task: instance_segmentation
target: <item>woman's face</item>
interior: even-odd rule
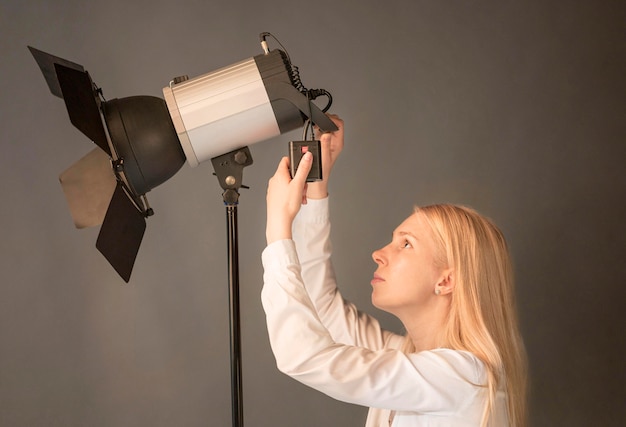
[[[414,213],[405,220],[393,233],[391,242],[386,246],[373,252],[372,256],[378,267],[371,282],[373,288],[372,297],[372,302],[376,307],[402,318],[402,313],[416,313],[416,309],[424,308],[435,296],[435,287],[443,273],[443,268],[436,266],[435,257],[436,247],[430,228],[422,214]]]

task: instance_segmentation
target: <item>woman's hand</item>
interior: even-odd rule
[[[269,180],[266,200],[267,206],[266,238],[268,244],[278,240],[292,238],[292,223],[302,204],[306,202],[306,178],[312,166],[312,153],[305,153],[299,164],[295,175],[292,180],[290,175],[289,164],[289,158],[283,157],[279,164],[274,176]]]
[[[318,182],[309,183],[306,192],[306,197],[313,199],[320,199],[328,197],[328,182],[330,174],[336,160],[343,149],[344,141],[344,122],[336,115],[329,115],[329,118],[336,124],[339,129],[334,132],[321,134],[317,130],[316,137],[321,141],[322,153],[322,176],[323,180]]]
[[[322,174],[323,180],[318,182],[306,183],[306,178],[312,166],[312,153],[307,153],[303,156],[297,169],[295,177],[291,178],[289,168],[289,160],[286,156],[280,162],[274,175],[269,181],[267,195],[267,213],[266,236],[268,244],[278,240],[292,238],[292,223],[302,204],[306,204],[307,198],[314,199],[321,199],[328,196],[328,184],[329,176],[336,160],[343,149],[344,139],[343,121],[337,115],[328,115],[339,128],[336,132],[315,135],[320,139],[322,150]]]

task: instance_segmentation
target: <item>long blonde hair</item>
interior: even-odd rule
[[[415,212],[424,217],[431,226],[438,249],[437,259],[442,267],[452,268],[455,281],[449,314],[441,336],[443,346],[454,349],[470,351],[486,365],[489,396],[482,425],[486,425],[494,405],[496,393],[501,387],[507,394],[509,422],[512,427],[525,427],[526,421],[527,361],[522,339],[519,330],[515,303],[513,273],[509,251],[503,234],[493,222],[468,207],[443,204],[416,208]]]

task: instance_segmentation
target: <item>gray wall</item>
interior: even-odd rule
[[[140,94],[161,96],[161,88],[177,74],[195,76],[260,53],[258,33],[271,30],[286,45],[307,86],[328,88],[336,98],[332,109],[347,121],[346,149],[336,168],[331,190],[337,273],[345,296],[382,319],[385,326],[401,332],[398,322],[370,307],[371,251],[385,243],[394,227],[409,214],[413,205],[445,201],[470,205],[495,219],[507,233],[515,260],[521,321],[530,359],[532,426],[622,426],[625,421],[625,251],[626,231],[624,2],[614,1],[362,1],[358,2],[314,1],[85,1],[1,0],[0,5],[0,195],[1,252],[0,265],[0,426],[230,426],[230,398],[225,223],[221,194],[210,164],[188,167],[148,195],[157,215],[151,218],[130,284],[123,283],[93,246],[99,229],[75,231],[56,176],[92,147],[69,122],[62,101],[52,96],[26,46],[31,45],[85,65],[108,99]],[[270,353],[259,296],[261,281],[260,253],[264,246],[264,200],[266,183],[290,139],[300,138],[300,130],[252,147],[255,164],[244,171],[247,185],[239,209],[245,422],[249,426],[363,426],[366,409],[336,402],[277,373]]]

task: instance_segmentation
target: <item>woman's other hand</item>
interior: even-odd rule
[[[319,134],[319,128],[316,132],[316,137],[321,141],[322,155],[322,181],[309,183],[306,192],[306,197],[312,199],[321,199],[328,196],[328,184],[330,174],[335,162],[342,150],[344,145],[344,122],[336,115],[328,115],[331,120],[336,124],[339,129],[334,132]]]

